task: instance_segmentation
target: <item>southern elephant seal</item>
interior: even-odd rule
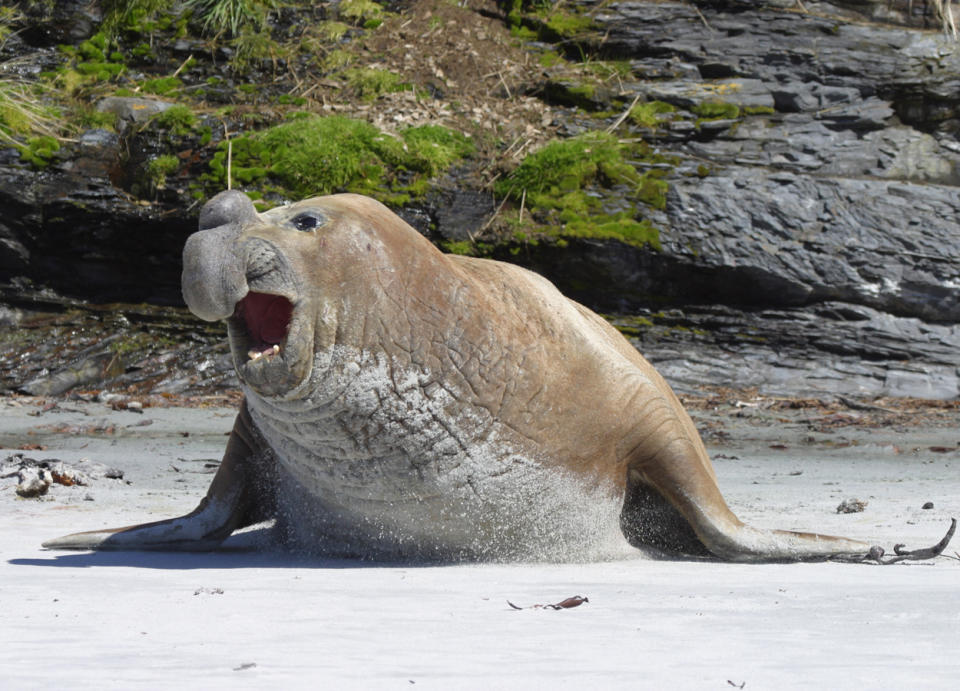
[[[722,498],[710,460],[695,427],[670,388],[633,346],[599,316],[561,295],[549,281],[522,268],[498,262],[443,254],[383,205],[362,196],[340,195],[311,199],[258,214],[245,194],[229,190],[208,201],[184,250],[183,293],[190,310],[205,320],[227,320],[231,350],[246,397],[207,497],[187,516],[132,527],[75,534],[44,543],[50,549],[211,550],[235,530],[276,516],[296,540],[316,550],[368,556],[473,559],[586,558],[627,537],[634,546],[663,554],[697,554],[742,561],[879,558],[883,550],[853,539],[748,527],[736,518]],[[914,558],[932,556],[945,546],[952,532],[937,547],[898,555]]]

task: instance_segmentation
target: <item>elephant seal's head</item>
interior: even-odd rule
[[[295,395],[311,377],[315,354],[352,335],[342,328],[345,315],[353,322],[371,306],[371,287],[402,265],[403,247],[423,238],[380,203],[357,195],[339,195],[310,199],[259,214],[245,194],[231,190],[217,195],[201,209],[198,232],[188,238],[183,255],[182,291],[187,305],[197,316],[210,321],[226,319],[236,371],[243,382],[262,396],[283,397]]]

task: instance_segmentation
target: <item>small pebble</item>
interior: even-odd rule
[[[927,502],[923,504],[922,509],[927,510],[933,509],[934,507],[934,503],[932,502]]]
[[[855,498],[851,498],[842,501],[838,506],[836,510],[837,513],[854,513],[863,512],[868,503],[868,502]]]

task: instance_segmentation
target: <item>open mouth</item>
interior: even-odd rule
[[[283,350],[293,315],[293,304],[286,297],[264,293],[250,292],[236,305],[234,317],[245,325],[247,337],[247,355],[250,361],[256,361],[262,358],[272,358],[280,354]]]

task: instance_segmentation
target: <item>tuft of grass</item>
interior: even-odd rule
[[[269,30],[265,29],[256,30],[250,27],[244,27],[232,42],[234,53],[230,61],[232,67],[239,72],[245,72],[255,63],[262,60],[271,60],[276,58],[283,52],[283,48],[273,39]]]
[[[0,81],[0,132],[9,136],[13,134],[42,133],[50,134],[55,130],[58,111],[43,104],[29,85],[19,81],[4,79]]]
[[[210,35],[226,34],[236,37],[245,29],[252,29],[258,32],[263,29],[270,13],[277,8],[277,0],[185,0],[184,6],[202,20],[204,32]]]
[[[157,123],[160,127],[169,131],[176,136],[184,136],[190,133],[194,129],[197,124],[198,120],[197,116],[187,106],[180,104],[176,104],[153,116],[152,120]]]
[[[654,100],[638,104],[631,109],[629,116],[632,122],[640,126],[652,129],[657,128],[664,119],[662,116],[671,114],[676,112],[676,107],[666,102]]]
[[[313,26],[314,32],[323,40],[330,42],[339,41],[346,34],[350,27],[346,24],[342,22],[329,20],[322,21]]]
[[[591,61],[584,64],[588,70],[604,80],[621,79],[625,79],[632,76],[632,68],[630,62],[625,60],[599,61]]]
[[[343,75],[346,79],[348,85],[356,90],[363,99],[372,101],[384,94],[389,93],[411,90],[413,86],[403,81],[400,76],[387,70],[373,68],[359,67],[344,70]]]
[[[12,79],[0,79],[0,144],[6,143],[19,151],[21,159],[39,168],[47,165],[60,147],[57,137],[61,127],[60,110],[45,103],[43,99],[44,91],[43,87]]]
[[[144,167],[144,175],[147,181],[154,189],[163,187],[166,183],[167,177],[177,172],[180,166],[180,160],[174,155],[162,155],[150,160]]]
[[[326,72],[333,72],[343,68],[350,64],[356,58],[353,54],[347,51],[339,49],[336,49],[329,52],[323,59],[321,63],[322,69]]]

